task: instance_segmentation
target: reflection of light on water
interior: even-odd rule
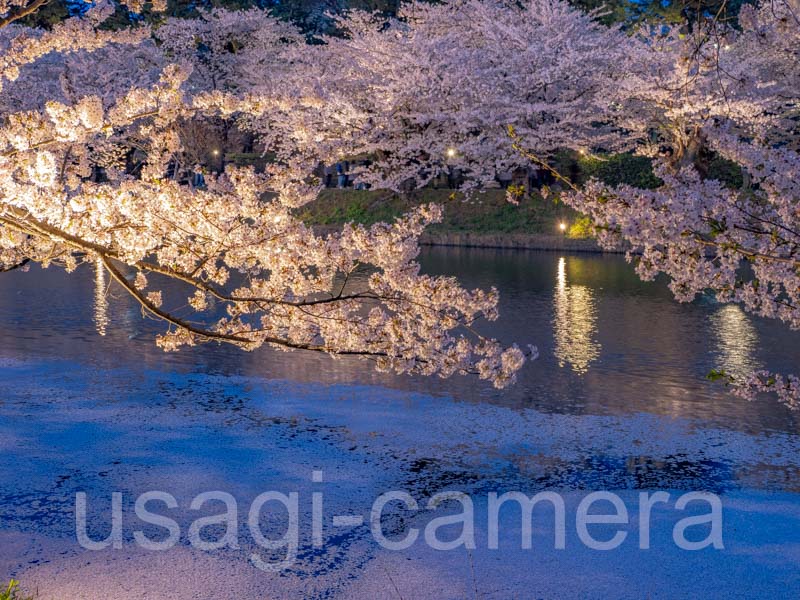
[[[732,374],[738,374],[742,375],[761,368],[760,363],[754,358],[759,344],[757,332],[749,318],[739,306],[732,304],[726,304],[711,316],[711,322],[717,338],[717,354],[722,362],[719,366]]]
[[[104,267],[100,260],[95,261],[95,290],[94,319],[96,330],[101,336],[105,336],[109,321],[108,314],[108,303],[106,295],[108,285],[106,277],[106,272]]]
[[[584,286],[567,285],[566,272],[566,259],[561,257],[558,263],[557,284],[554,297],[555,319],[554,325],[555,345],[555,355],[561,367],[569,364],[576,373],[587,373],[590,363],[599,357],[601,346],[595,339],[597,331],[597,311],[593,290]]]

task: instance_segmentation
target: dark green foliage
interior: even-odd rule
[[[651,159],[627,153],[613,154],[600,154],[582,155],[576,152],[565,150],[556,154],[551,160],[552,166],[560,173],[576,184],[581,185],[593,178],[597,179],[611,186],[626,184],[645,189],[653,189],[661,185],[661,181],[654,175]]]
[[[119,5],[114,15],[103,25],[107,28],[112,29],[127,27],[139,22],[158,23],[169,17],[192,18],[198,17],[201,11],[222,8],[230,10],[239,10],[253,8],[268,9],[274,16],[293,23],[310,36],[335,33],[333,19],[328,15],[340,13],[348,9],[359,9],[369,11],[377,11],[389,15],[395,15],[400,4],[400,0],[201,0],[197,1],[177,0],[168,0],[166,12],[154,13],[148,3],[140,15],[131,13],[124,7]],[[66,0],[53,0],[62,3]]]
[[[653,174],[652,162],[649,158],[625,153],[601,156],[580,156],[577,161],[580,174],[581,183],[591,178],[596,178],[611,186],[625,184],[644,189],[653,189],[660,186],[662,182]]]
[[[599,10],[607,13],[598,20],[607,24],[618,23],[633,25],[644,22],[671,24],[675,25],[684,24],[691,28],[697,21],[717,18],[722,21],[735,23],[741,7],[747,4],[754,4],[756,0],[681,0],[673,1],[651,0],[568,0],[571,4],[586,11]]]
[[[719,156],[715,156],[709,163],[707,177],[710,179],[715,179],[721,181],[728,187],[735,189],[742,189],[744,182],[744,178],[742,168],[734,162]]]
[[[569,0],[571,4],[587,12],[594,11],[598,11],[600,15],[598,20],[603,23],[609,25],[613,23],[625,22],[631,18],[631,7],[632,3],[625,0]]]
[[[199,10],[209,10],[214,8],[243,9],[255,7],[269,10],[277,17],[293,22],[310,35],[326,33],[334,33],[333,22],[328,13],[337,14],[349,9],[355,9],[380,12],[387,15],[395,15],[402,0],[168,0],[167,9],[164,13],[153,13],[150,5],[146,5],[141,15],[134,15],[124,7],[119,7],[113,17],[106,23],[106,27],[114,29],[128,26],[141,21],[156,23],[168,17],[193,18],[199,16]],[[673,2],[663,2],[659,0],[569,0],[571,4],[585,11],[599,11],[598,20],[606,24],[619,23],[634,25],[644,21],[674,24],[686,23],[690,25],[701,19],[713,18],[719,13],[719,19],[734,22],[742,6],[755,0],[680,0]],[[89,5],[73,0],[52,0],[33,15],[20,20],[21,24],[29,26],[49,27],[77,11],[85,10]]]
[[[30,15],[18,20],[17,23],[28,27],[35,27],[49,29],[55,24],[65,19],[69,16],[69,6],[65,0],[50,0],[49,2]]]

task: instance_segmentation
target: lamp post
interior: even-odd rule
[[[447,167],[447,171],[448,189],[456,189],[458,185],[456,174],[453,166],[449,160],[446,163]],[[458,151],[452,147],[448,147],[445,152],[447,159],[452,159],[456,157]]]

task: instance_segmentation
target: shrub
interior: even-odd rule
[[[11,579],[6,589],[4,590],[0,590],[0,600],[34,600],[34,596],[22,596],[18,590],[19,582],[13,579]]]
[[[594,238],[594,227],[589,217],[585,216],[579,216],[570,227],[567,234],[569,238],[576,239]]]

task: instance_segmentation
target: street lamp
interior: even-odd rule
[[[565,233],[567,228],[567,224],[565,222],[561,222],[560,224],[559,222],[559,228],[562,233]]]
[[[451,158],[455,157],[456,153],[456,150],[453,148],[448,148],[446,152],[447,157]]]

